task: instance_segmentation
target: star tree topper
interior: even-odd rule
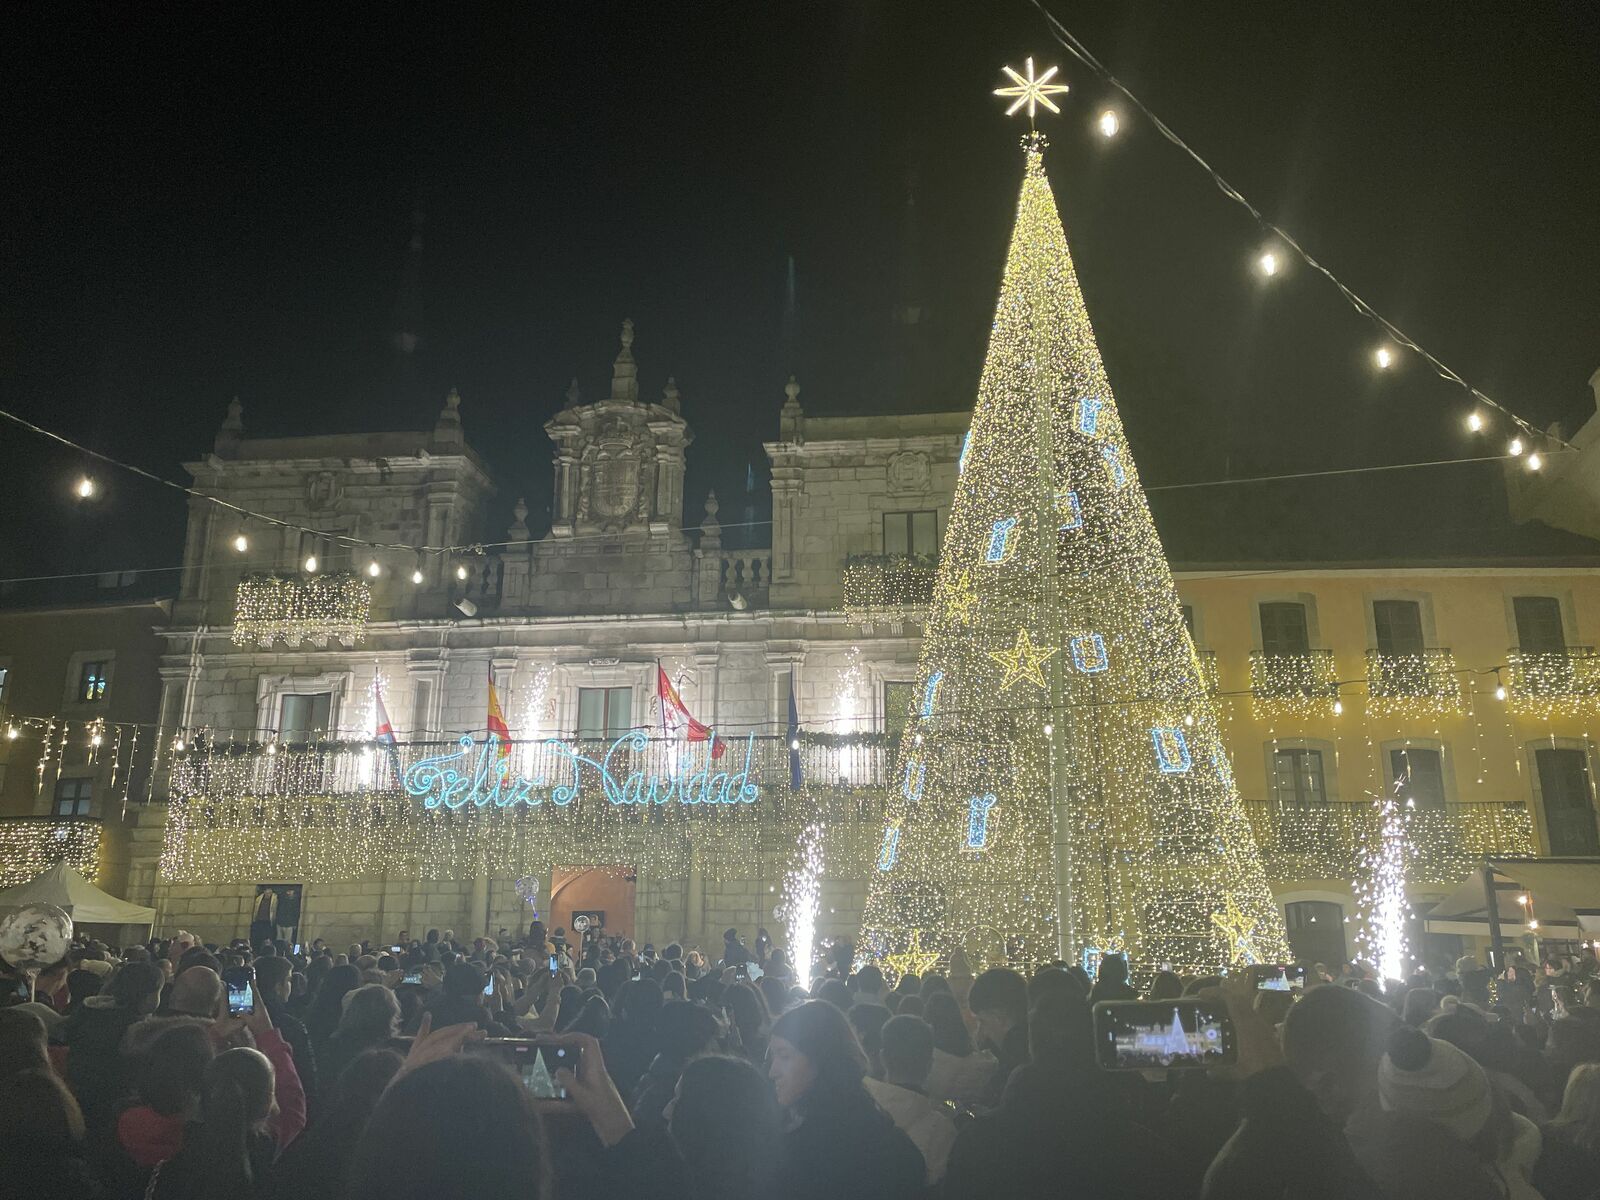
[[[1025,627],[1019,627],[1014,647],[1009,651],[990,651],[989,656],[1005,667],[1005,673],[1001,686],[1001,692],[1007,690],[1021,678],[1041,688],[1047,686],[1041,665],[1058,652],[1056,648],[1035,648]]]
[[[1224,911],[1211,914],[1211,920],[1224,935],[1228,944],[1228,960],[1230,964],[1241,961],[1247,965],[1255,963],[1256,957],[1251,942],[1255,932],[1256,922],[1248,918],[1239,908],[1233,896],[1228,895]]]
[[[1025,61],[1026,77],[1008,65],[1001,68],[1012,81],[1012,85],[995,89],[994,94],[998,96],[1016,98],[1006,112],[1007,116],[1013,115],[1025,106],[1031,124],[1035,118],[1037,105],[1043,105],[1048,111],[1059,115],[1060,109],[1049,97],[1054,94],[1065,94],[1069,89],[1068,85],[1050,82],[1060,68],[1053,66],[1036,78],[1033,58],[1029,57]]]
[[[909,974],[920,976],[934,967],[939,957],[938,951],[923,945],[923,930],[914,928],[911,932],[907,947],[902,953],[884,955],[884,962],[895,972],[897,977]]]

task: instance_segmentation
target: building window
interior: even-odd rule
[[[1310,649],[1306,604],[1296,602],[1262,602],[1258,607],[1262,638],[1262,651],[1268,655],[1305,655]]]
[[[0,666],[0,708],[5,705],[7,698],[7,688],[9,676],[9,667]]]
[[[1443,809],[1446,800],[1442,753],[1438,750],[1414,747],[1390,749],[1389,754],[1391,775],[1402,801],[1413,801],[1417,808]]]
[[[883,514],[883,545],[885,556],[915,556],[936,557],[939,549],[938,539],[937,512],[931,511],[891,512]]]
[[[85,662],[81,664],[76,699],[83,702],[98,702],[106,698],[110,663],[103,660]]]
[[[92,792],[92,778],[65,778],[57,780],[55,789],[51,815],[58,817],[82,817],[89,816]]]
[[[1512,602],[1517,635],[1517,648],[1523,653],[1564,653],[1567,649],[1559,600],[1553,597],[1541,596],[1516,596]]]
[[[1327,901],[1298,901],[1287,903],[1284,908],[1286,930],[1294,960],[1301,963],[1321,963],[1336,970],[1345,961],[1344,914],[1341,904]]]
[[[281,698],[278,732],[279,740],[290,743],[305,743],[325,737],[329,731],[332,693],[321,693],[285,694]]]
[[[632,730],[631,711],[632,688],[626,686],[578,689],[578,738],[587,740],[615,739]]]
[[[1545,746],[1534,750],[1538,785],[1548,832],[1551,854],[1558,856],[1600,856],[1600,835],[1597,831],[1595,810],[1586,752],[1582,749]]]
[[[1420,655],[1425,651],[1421,606],[1417,600],[1374,600],[1372,606],[1376,644],[1376,649],[1384,656]]]
[[[915,701],[915,683],[908,681],[885,681],[882,686],[883,700],[882,728],[894,743],[898,744],[910,719]]]
[[[1273,751],[1274,788],[1280,803],[1288,805],[1319,805],[1327,802],[1322,750],[1306,748],[1280,748]]]

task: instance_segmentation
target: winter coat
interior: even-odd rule
[[[925,1170],[921,1152],[876,1104],[862,1086],[840,1096],[809,1096],[802,1102],[803,1112],[799,1124],[786,1135],[776,1193],[783,1200],[908,1200],[921,1194]]]
[[[87,997],[77,1012],[66,1018],[58,1031],[58,1038],[67,1046],[66,1081],[78,1101],[88,1127],[94,1130],[108,1125],[119,1103],[134,1091],[132,1068],[123,1051],[123,1043],[129,1029],[142,1019],[142,1013],[116,1005],[110,996]]]

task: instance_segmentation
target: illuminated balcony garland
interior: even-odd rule
[[[1571,713],[1600,710],[1600,656],[1590,646],[1572,646],[1561,652],[1527,652],[1512,650],[1508,654],[1507,702],[1512,711],[1520,714],[1546,718]]]
[[[354,574],[340,573],[305,577],[258,575],[244,577],[238,585],[232,641],[236,645],[256,644],[265,648],[280,640],[291,648],[306,640],[321,648],[331,639],[348,647],[363,639],[370,614],[372,597],[370,583]]]
[[[844,609],[850,620],[860,623],[917,617],[925,610],[932,596],[937,567],[936,560],[928,556],[870,555],[854,555],[847,560],[843,578]]]
[[[0,819],[0,888],[11,887],[30,880],[62,860],[92,882],[97,880],[100,872],[101,824],[95,821],[37,818]]]
[[[1331,715],[1338,696],[1337,678],[1333,653],[1328,650],[1309,650],[1301,653],[1273,654],[1256,651],[1250,654],[1250,675],[1253,712],[1258,716],[1289,715],[1303,717]]]
[[[1417,654],[1390,654],[1369,650],[1367,657],[1368,712],[1374,715],[1411,717],[1431,715],[1460,714],[1464,709],[1461,684],[1454,655],[1450,650],[1429,648]]]

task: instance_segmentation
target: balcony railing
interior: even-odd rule
[[[1370,803],[1332,802],[1319,805],[1299,805],[1249,799],[1244,804],[1271,880],[1284,882],[1308,879],[1354,880],[1362,868],[1362,851],[1375,845],[1378,834],[1377,809]],[[1536,854],[1532,816],[1521,802],[1449,802],[1442,806],[1406,810],[1409,857],[1406,873],[1408,883],[1417,886],[1449,886],[1460,882],[1486,854]]]
[[[1367,652],[1367,678],[1371,711],[1377,714],[1447,713],[1462,711],[1462,689],[1453,652],[1444,648],[1428,648],[1416,654],[1396,654],[1373,650]]]
[[[93,882],[99,875],[103,828],[99,820],[90,818],[9,817],[0,819],[0,888],[11,887],[30,880],[62,860]]]
[[[1333,653],[1328,649],[1312,649],[1296,653],[1268,653],[1257,651],[1250,654],[1251,692],[1254,710],[1260,714],[1293,713],[1303,715],[1330,713],[1339,693]]]
[[[1564,650],[1535,652],[1514,648],[1508,652],[1509,676],[1506,682],[1508,701],[1514,709],[1549,716],[1564,710],[1594,707],[1600,700],[1600,657],[1591,646],[1569,646]]]
[[[406,770],[421,759],[454,754],[460,749],[457,740],[410,742],[392,748],[367,740],[317,742],[312,744],[210,743],[201,741],[175,759],[169,788],[173,795],[192,799],[213,797],[285,800],[399,792]],[[893,762],[898,749],[885,739],[871,738],[845,745],[830,745],[804,740],[798,750],[802,780],[813,787],[868,791],[885,786],[893,777]],[[653,738],[638,749],[609,740],[565,740],[565,745],[588,760],[601,763],[611,751],[609,770],[619,780],[634,772],[665,778],[703,769],[708,748],[703,744],[689,745],[677,740]],[[572,780],[573,753],[538,739],[513,742],[510,753],[511,773],[555,786]],[[790,747],[785,737],[756,736],[751,743],[750,780],[761,785],[788,785],[791,777]],[[713,770],[743,770],[746,738],[732,736]]]
[[[925,611],[932,597],[937,571],[937,561],[925,556],[875,555],[856,555],[847,559],[843,577],[844,609],[851,620],[866,623],[914,617]]]

